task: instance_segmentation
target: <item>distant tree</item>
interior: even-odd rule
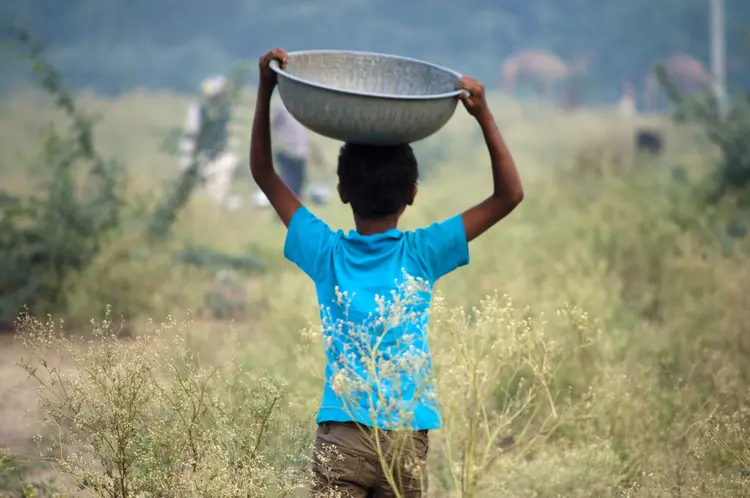
[[[124,170],[118,162],[103,158],[96,146],[93,119],[78,108],[73,94],[63,85],[61,76],[45,56],[45,48],[26,28],[14,25],[7,30],[16,48],[28,57],[39,85],[53,98],[56,105],[66,115],[68,127],[49,128],[42,144],[41,175],[36,178],[38,184],[32,193],[14,195],[0,188],[0,329],[11,328],[13,320],[25,306],[32,314],[65,313],[68,303],[67,286],[69,277],[86,272],[106,246],[117,240],[135,239],[140,242],[122,256],[125,260],[142,261],[156,245],[170,239],[172,226],[189,199],[198,181],[198,161],[194,160],[191,166],[168,187],[153,212],[143,212],[130,203],[125,191]],[[263,268],[250,255],[232,256],[216,252],[208,248],[189,248],[182,256],[186,263],[216,270],[216,266],[248,271]],[[138,310],[131,309],[126,299],[110,302],[116,315],[127,317]],[[142,296],[144,289],[134,289]],[[234,77],[242,78],[241,72]]]

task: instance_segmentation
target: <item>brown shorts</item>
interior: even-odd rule
[[[319,424],[314,449],[313,469],[315,481],[311,497],[388,498],[397,496],[394,487],[403,498],[414,498],[426,496],[428,482],[426,460],[429,444],[428,431],[403,431],[393,432],[374,429],[351,422],[325,422]]]

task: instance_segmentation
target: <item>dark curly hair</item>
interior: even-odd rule
[[[418,164],[411,146],[407,144],[392,146],[381,146],[346,143],[340,148],[337,170],[342,196],[346,202],[350,203],[355,214],[362,219],[374,219],[386,217],[394,214],[409,203],[418,179]]]

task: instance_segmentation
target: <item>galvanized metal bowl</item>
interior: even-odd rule
[[[367,52],[314,50],[288,53],[288,65],[282,70],[274,60],[271,67],[278,75],[278,91],[285,106],[300,123],[318,134],[344,142],[380,145],[391,145],[416,142],[433,134],[445,125],[454,113],[461,91],[454,89],[461,75],[455,71],[411,58]]]

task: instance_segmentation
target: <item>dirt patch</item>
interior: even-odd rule
[[[27,455],[33,454],[36,448],[32,440],[33,436],[39,433],[41,426],[41,419],[36,400],[35,384],[29,380],[27,373],[15,363],[22,358],[29,358],[29,352],[15,339],[13,334],[0,334],[0,447],[9,448],[12,452]]]

